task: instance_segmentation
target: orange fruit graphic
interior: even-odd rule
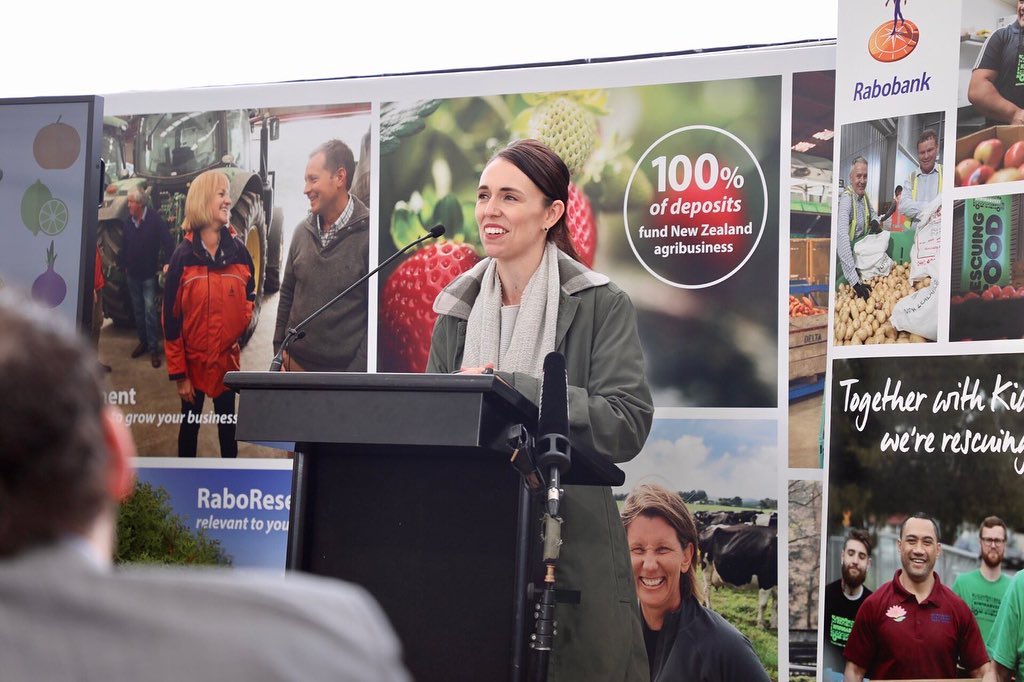
[[[40,167],[46,169],[65,169],[70,167],[78,158],[81,148],[81,140],[78,132],[74,127],[60,122],[59,117],[57,122],[48,125],[39,130],[34,139],[33,146],[33,155]]]

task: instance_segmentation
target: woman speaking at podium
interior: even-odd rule
[[[582,265],[570,240],[565,218],[570,174],[563,160],[537,140],[518,140],[499,151],[485,167],[480,178],[475,213],[487,257],[444,289],[433,303],[439,317],[434,328],[427,372],[495,372],[534,402],[539,402],[544,357],[556,349],[566,357],[570,438],[574,445],[620,463],[634,457],[645,443],[653,418],[652,398],[644,375],[644,361],[631,300],[609,278]],[[581,592],[580,604],[557,604],[555,618],[558,624],[549,665],[549,680],[647,680],[648,669],[627,545],[616,505],[608,488],[568,486],[562,505],[564,543],[558,563],[557,588]]]

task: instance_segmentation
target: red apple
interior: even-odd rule
[[[1004,167],[1018,167],[1024,164],[1024,141],[1017,141],[1011,145],[1004,155],[1003,163]]]
[[[1003,182],[1014,182],[1024,179],[1024,173],[1023,175],[1018,167],[1009,167],[995,171],[987,181],[987,184],[991,184]]]
[[[968,186],[981,185],[986,183],[993,174],[995,170],[991,167],[986,165],[981,165],[970,175],[966,183]]]
[[[957,164],[955,172],[955,186],[961,186],[966,185],[968,180],[973,172],[983,164],[976,159],[972,157],[962,160]]]
[[[976,146],[973,157],[981,163],[994,169],[999,168],[1004,155],[1004,144],[997,138],[992,138],[981,142]]]

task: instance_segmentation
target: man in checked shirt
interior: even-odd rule
[[[281,286],[274,340],[275,354],[289,330],[368,272],[369,216],[367,207],[350,192],[355,166],[353,152],[345,143],[332,139],[313,149],[306,168],[304,192],[310,203],[310,214],[297,227],[291,240]],[[305,328],[305,336],[292,342],[285,355],[283,369],[294,371],[365,371],[367,365],[368,287],[365,282],[325,311]]]

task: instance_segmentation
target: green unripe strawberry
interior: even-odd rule
[[[593,152],[597,141],[597,123],[595,115],[578,103],[567,97],[556,97],[537,106],[533,111],[528,124],[529,135],[543,142],[562,158],[573,175],[580,171]]]

